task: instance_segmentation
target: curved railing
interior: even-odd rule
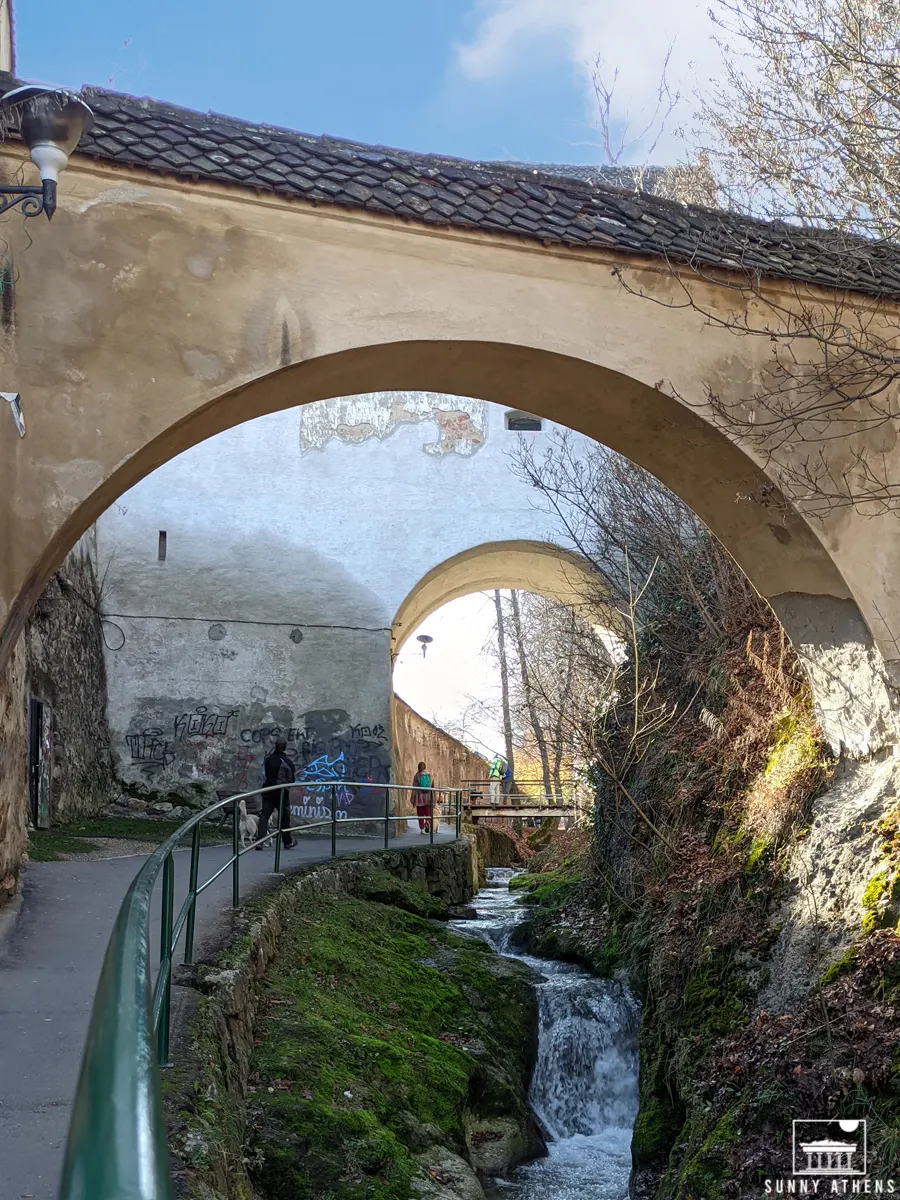
[[[197,898],[230,867],[232,872],[232,906],[239,907],[241,857],[274,836],[274,871],[279,872],[282,838],[276,833],[241,847],[239,802],[270,792],[290,791],[290,785],[278,784],[223,799],[196,814],[150,855],[132,883],[118,913],[99,977],[71,1118],[59,1195],[61,1200],[171,1200],[172,1194],[161,1095],[160,1067],[168,1063],[172,964],[183,933],[185,964],[193,961]],[[417,819],[415,815],[392,813],[392,793],[413,790],[404,785],[341,782],[315,786],[316,793],[330,798],[330,818],[287,827],[280,832],[298,834],[329,828],[334,857],[339,829],[356,824],[383,824],[385,848],[389,845],[391,824]],[[210,813],[232,806],[232,856],[206,882],[199,883],[201,826]],[[340,817],[338,792],[355,788],[385,793],[383,816]],[[443,789],[430,789],[429,841],[434,842],[435,820],[452,816],[457,838],[461,830],[461,794]],[[174,915],[175,875],[174,853],[188,833],[192,835],[187,895],[178,913]],[[151,989],[150,919],[153,890],[162,872],[160,958],[156,979]]]

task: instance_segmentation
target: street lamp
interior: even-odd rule
[[[73,93],[40,85],[25,85],[7,92],[0,100],[0,113],[12,116],[18,124],[18,131],[41,177],[41,185],[24,186],[0,184],[0,214],[17,206],[25,216],[34,216],[44,212],[50,220],[56,209],[57,180],[60,172],[64,169],[82,134],[93,126],[93,115],[88,105]]]
[[[417,640],[422,646],[422,653],[424,659],[429,644],[433,643],[433,637],[426,634],[417,635]]]

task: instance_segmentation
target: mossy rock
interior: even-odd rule
[[[402,882],[388,872],[375,870],[357,886],[357,895],[362,899],[396,907],[420,917],[445,920],[449,917],[449,908],[445,902],[434,896],[422,885]]]
[[[731,1159],[740,1141],[738,1126],[733,1113],[728,1112],[716,1122],[707,1134],[699,1120],[694,1127],[689,1123],[678,1135],[678,1141],[687,1143],[687,1151],[678,1171],[672,1170],[664,1178],[660,1192],[673,1200],[694,1200],[701,1197],[705,1200],[722,1200],[733,1193],[727,1186],[733,1175]]]
[[[632,1137],[632,1159],[636,1169],[665,1160],[683,1124],[683,1110],[675,1106],[667,1096],[652,1095],[642,1098]]]
[[[482,942],[459,937],[396,905],[398,894],[408,905],[410,886],[384,891],[391,905],[355,897],[317,897],[305,903],[301,919],[284,932],[279,956],[268,976],[254,1061],[256,1080],[249,1102],[249,1171],[259,1192],[274,1200],[406,1200],[416,1194],[422,1153],[438,1144],[454,1155],[466,1155],[467,1132],[485,1122],[513,1122],[524,1148],[530,1147],[526,1091],[536,1045],[537,1015],[532,973],[524,965],[499,958]],[[375,877],[366,894],[379,895],[386,882]]]
[[[896,927],[900,918],[900,870],[894,870],[892,866],[885,866],[870,879],[863,893],[861,904],[864,910],[862,925],[863,932],[868,933],[875,929]]]

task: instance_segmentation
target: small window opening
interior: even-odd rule
[[[511,431],[521,432],[532,431],[541,431],[542,427],[542,419],[533,415],[519,411],[506,413],[506,428]]]
[[[162,562],[166,560],[167,552],[167,534],[165,530],[160,530],[158,536],[158,561]]]

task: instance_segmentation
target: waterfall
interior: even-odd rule
[[[520,1168],[507,1180],[495,1180],[497,1192],[516,1200],[626,1200],[631,1165],[630,1142],[638,1105],[637,1038],[640,1006],[625,985],[615,980],[599,979],[572,965],[532,958],[509,950],[511,930],[525,914],[507,884],[517,872],[496,869],[488,872],[488,886],[474,899],[479,920],[460,923],[460,931],[477,933],[501,953],[522,959],[538,971],[539,1037],[537,1060],[530,1089],[530,1103],[548,1135],[548,1156]]]

